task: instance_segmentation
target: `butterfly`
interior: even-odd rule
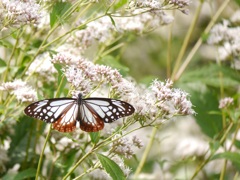
[[[58,98],[41,100],[33,103],[28,106],[24,109],[24,113],[29,116],[42,120],[47,123],[53,123],[53,128],[61,132],[73,132],[78,126],[82,130],[88,132],[95,132],[100,130],[104,128],[104,123],[110,123],[120,118],[133,114],[135,110],[133,106],[126,102],[114,99],[106,98],[89,98],[83,99],[82,95],[83,94],[79,93],[77,98]]]

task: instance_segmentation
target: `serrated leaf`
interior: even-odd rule
[[[31,168],[24,170],[18,173],[14,178],[14,180],[20,180],[27,179],[33,177],[35,177],[36,173],[36,169],[32,168]]]
[[[112,178],[112,179],[117,180],[124,180],[126,179],[123,172],[119,166],[112,160],[105,156],[101,154],[97,154],[97,156],[102,166],[106,171]]]
[[[98,142],[100,138],[100,133],[98,132],[91,132],[89,133],[91,140],[91,142],[94,144],[98,143]]]

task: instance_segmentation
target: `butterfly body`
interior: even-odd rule
[[[29,116],[42,120],[47,123],[53,123],[53,128],[61,132],[70,132],[74,131],[78,126],[84,131],[91,132],[95,132],[100,130],[104,128],[104,123],[110,123],[122,117],[128,116],[134,113],[134,107],[128,103],[123,101],[107,98],[89,98],[83,99],[80,92],[77,98],[61,98],[47,99],[36,102],[31,104],[24,109],[25,114]]]

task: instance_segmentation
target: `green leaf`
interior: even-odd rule
[[[120,1],[116,1],[118,2],[114,4],[114,8],[115,10],[120,8],[125,5],[128,1],[129,0],[122,0]]]
[[[206,66],[205,66],[196,70],[191,71],[184,74],[181,79],[182,82],[201,82],[207,85],[212,87],[219,88],[222,86],[227,89],[232,88],[234,88],[239,85],[240,81],[240,74],[235,70],[231,68],[223,66],[218,66],[220,65],[212,64],[214,65]]]
[[[218,107],[218,97],[217,90],[208,87],[204,84],[198,81],[191,83],[187,83],[183,86],[177,86],[179,87],[187,92],[191,95],[190,99],[194,107],[193,108],[197,113],[195,116],[197,124],[199,125],[203,133],[204,133],[210,137],[214,138],[215,135],[219,133],[222,129],[222,122],[221,115],[220,115],[216,113],[209,113],[212,112],[220,112],[219,108]]]
[[[2,73],[7,69],[7,65],[5,61],[1,59],[0,60],[0,73]]]
[[[8,49],[13,48],[13,46],[9,41],[5,40],[0,40],[0,45],[6,48],[10,48]]]
[[[214,65],[210,65],[200,68],[184,73],[177,85],[179,88],[183,89],[191,95],[190,99],[194,107],[193,108],[197,113],[195,117],[198,124],[203,132],[207,135],[213,138],[217,134],[221,132],[222,128],[222,119],[220,111],[218,107],[219,103],[219,89],[224,88],[224,93],[231,95],[231,93],[235,93],[237,89],[236,88],[240,82],[240,76],[238,72],[231,68],[222,66]]]
[[[235,1],[239,6],[240,4],[240,0],[235,0]]]
[[[234,152],[226,152],[222,153],[219,153],[214,155],[211,159],[211,160],[220,159],[227,159],[231,161],[239,170],[240,168],[240,153]]]
[[[91,140],[91,142],[94,144],[98,143],[98,142],[100,138],[100,133],[98,132],[91,132],[89,133]]]
[[[126,179],[123,172],[119,166],[112,160],[105,156],[101,154],[97,154],[98,159],[99,159],[101,164],[106,171],[112,178],[112,179],[117,180],[124,180]]]
[[[52,12],[50,14],[50,24],[52,28],[56,23],[57,22],[62,22],[64,19],[65,12],[71,7],[71,3],[65,2],[57,2],[53,7]]]
[[[36,173],[36,169],[32,168],[30,168],[25,170],[24,170],[18,173],[14,178],[14,180],[21,180],[33,177],[35,177]]]

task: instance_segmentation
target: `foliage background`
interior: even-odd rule
[[[154,127],[148,127],[132,133],[142,140],[144,145],[142,149],[136,149],[136,155],[130,159],[124,159],[125,165],[131,168],[132,172],[128,178],[153,179],[239,179],[240,162],[239,145],[240,140],[239,133],[239,106],[238,102],[239,96],[239,69],[230,67],[233,61],[239,61],[239,57],[228,56],[225,60],[220,61],[217,52],[218,46],[208,45],[207,40],[210,35],[210,30],[214,24],[222,23],[224,19],[229,19],[239,8],[239,1],[212,1],[193,1],[189,7],[189,15],[184,14],[176,9],[166,9],[167,13],[173,14],[174,21],[166,26],[161,26],[148,32],[125,34],[118,43],[124,45],[100,59],[98,63],[107,65],[118,69],[124,76],[129,75],[133,77],[138,84],[150,85],[153,79],[157,78],[162,81],[169,78],[174,81],[174,87],[179,88],[188,92],[196,115],[192,116],[176,117],[159,127],[152,138]],[[1,92],[1,114],[0,133],[1,143],[0,174],[3,179],[16,179],[35,178],[43,144],[47,135],[46,125],[22,114],[24,107],[28,104],[17,101],[8,101],[15,98]],[[104,141],[104,136],[84,133],[76,134],[61,134],[54,131],[51,136],[56,140],[50,140],[45,152],[42,168],[40,172],[41,176],[46,179],[55,179],[65,176],[75,164],[80,152],[87,153],[91,150],[87,148],[89,144],[96,144],[98,138]],[[7,61],[6,54],[10,54],[14,57],[18,56],[22,50],[21,47],[15,46],[11,38],[21,40],[21,35],[28,40],[27,44],[33,51],[41,47],[42,39],[31,39],[31,35],[38,33],[37,37],[43,36],[48,32],[33,32],[29,34],[23,34],[27,30],[26,26],[21,26],[20,30],[15,27],[8,27],[7,34],[2,27],[1,36],[1,83],[7,82],[19,78],[25,70],[28,62],[33,58],[33,54],[29,53],[22,57],[21,62],[14,62],[14,67]],[[59,7],[69,8],[70,2],[59,2],[55,1],[50,3],[48,7],[51,12],[50,23],[52,29],[58,24],[58,30],[55,37],[60,37],[61,33],[65,31],[64,26],[71,26],[71,20],[58,18],[65,10]],[[48,79],[38,79],[42,84],[38,95],[39,99],[54,97],[59,86],[62,74],[59,66],[54,67],[61,73],[55,76],[59,79],[53,83],[48,83]],[[97,156],[103,168],[109,165],[107,159],[98,154],[93,158],[91,154],[80,169],[69,178],[78,177],[80,171],[85,178],[97,178],[89,175],[88,168],[93,167]],[[97,3],[93,2],[88,10],[89,14],[95,11],[104,11],[109,3],[108,1],[101,1]],[[225,97],[231,97],[235,100],[232,105],[223,109],[219,109],[219,100]],[[143,159],[146,148],[150,142],[151,148],[147,155],[140,172],[136,173],[139,163]],[[92,47],[87,53],[87,57],[97,57],[98,47]],[[65,83],[60,89],[60,95],[68,96],[68,89],[64,87]],[[72,141],[59,148],[62,141],[57,141],[64,137]],[[114,171],[118,172],[118,168],[116,167],[111,170],[105,170],[110,174]],[[116,1],[120,7],[128,2],[122,0],[122,4]],[[179,53],[184,45],[183,56]],[[186,38],[189,34],[189,39],[185,47]],[[239,22],[230,26],[238,27]],[[51,53],[51,48],[43,49]],[[102,151],[106,150],[107,146],[103,146]],[[39,82],[34,82],[37,88]],[[49,39],[54,41],[54,36]],[[192,29],[188,31],[191,25]]]

